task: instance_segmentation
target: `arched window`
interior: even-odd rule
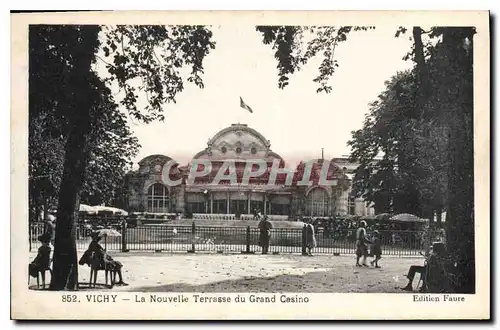
[[[167,187],[160,183],[154,183],[148,190],[148,206],[147,211],[154,213],[169,213],[169,193]]]
[[[315,188],[310,191],[307,197],[307,201],[308,213],[311,216],[328,216],[328,194],[324,189],[320,188]]]

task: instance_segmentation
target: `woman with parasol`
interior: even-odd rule
[[[103,236],[107,235],[107,230],[101,230],[96,232],[91,233],[92,240],[88,248],[80,259],[79,264],[82,265],[86,264],[90,267],[98,268],[96,269],[101,270],[107,270],[111,272],[111,280],[112,284],[123,285],[128,285],[123,280],[122,273],[121,271],[123,267],[122,263],[113,259],[99,243]],[[116,275],[117,273],[119,277],[119,281],[115,283]]]

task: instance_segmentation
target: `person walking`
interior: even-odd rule
[[[371,255],[374,259],[370,262],[372,266],[375,265],[375,268],[381,268],[378,264],[378,262],[381,258],[382,251],[381,249],[381,245],[380,234],[378,230],[373,231],[373,237],[372,242],[370,246],[370,253]]]
[[[369,267],[366,263],[366,259],[368,255],[368,251],[367,244],[371,242],[366,238],[366,223],[363,219],[359,225],[359,227],[356,232],[356,266],[359,267]],[[359,259],[363,256],[363,260],[362,264],[359,263]]]
[[[312,219],[309,219],[306,224],[306,248],[308,249],[307,254],[312,257],[312,249],[316,247],[317,243],[315,237],[315,231],[314,227],[312,223]]]

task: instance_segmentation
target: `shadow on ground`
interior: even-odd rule
[[[310,272],[303,275],[297,275],[285,274],[269,277],[256,277],[252,276],[234,279],[225,280],[203,284],[177,283],[135,287],[126,290],[130,292],[197,292],[206,293],[251,292],[264,292],[269,293],[286,292],[311,293],[401,293],[400,287],[400,283],[396,283],[390,276],[385,276],[377,269],[365,269],[355,272],[348,277],[337,275],[335,271],[322,271]],[[375,279],[373,275],[369,280],[365,275],[369,273],[378,273]]]

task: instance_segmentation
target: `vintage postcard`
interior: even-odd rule
[[[11,315],[12,319],[267,320],[317,319],[331,320],[490,319],[490,201],[489,12],[375,12],[116,12],[11,14],[12,121]]]

